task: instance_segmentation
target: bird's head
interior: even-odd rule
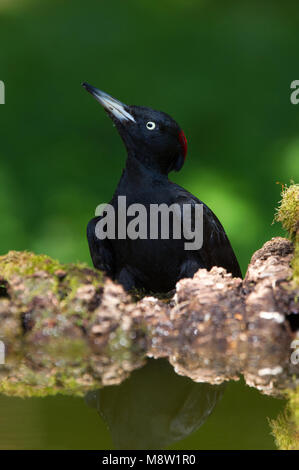
[[[183,165],[187,154],[187,143],[185,135],[179,126],[170,116],[163,112],[156,111],[146,107],[131,105],[126,105],[118,100],[86,83],[83,83],[83,87],[103,106],[109,116],[115,124],[119,133],[122,138],[127,149],[128,155],[136,158],[142,163],[149,168],[164,174],[168,174],[172,170],[179,171]]]

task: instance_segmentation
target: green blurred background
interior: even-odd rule
[[[145,105],[168,112],[179,122],[187,137],[189,146],[187,161],[181,172],[170,176],[209,205],[221,220],[231,240],[244,272],[253,252],[271,237],[283,234],[278,225],[272,225],[274,208],[281,195],[277,181],[286,183],[299,177],[299,107],[290,104],[290,83],[299,77],[298,45],[299,41],[299,4],[293,1],[154,0],[150,2],[111,0],[107,2],[96,0],[0,0],[0,79],[6,84],[6,104],[0,107],[0,255],[12,249],[45,253],[62,261],[90,261],[84,229],[98,204],[109,201],[124,165],[125,152],[120,139],[102,109],[79,85],[85,80],[129,104]],[[1,397],[0,402],[0,448],[108,448],[112,446],[109,433],[94,410],[87,408],[83,400],[60,397],[25,401]],[[199,431],[177,445],[177,448],[274,448],[266,417],[276,415],[283,405],[281,401],[262,396],[241,384],[229,384],[223,399],[207,422]]]

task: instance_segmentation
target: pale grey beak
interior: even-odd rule
[[[107,112],[120,121],[130,121],[135,122],[134,117],[126,110],[127,106],[118,100],[114,98],[108,94],[92,86],[85,82],[82,85],[104,108]]]

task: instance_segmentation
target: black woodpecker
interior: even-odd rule
[[[183,278],[192,277],[199,268],[210,269],[214,266],[223,267],[235,277],[241,277],[241,270],[228,238],[220,222],[213,212],[197,198],[183,188],[167,179],[171,171],[179,171],[183,166],[187,152],[187,141],[181,128],[169,115],[146,107],[127,105],[86,83],[82,86],[101,104],[114,123],[125,145],[127,152],[126,166],[110,203],[118,213],[119,196],[126,196],[126,208],[136,203],[141,204],[148,210],[152,204],[160,205],[164,203],[169,207],[176,203],[183,214],[183,205],[190,205],[191,209],[192,227],[196,226],[194,205],[203,204],[202,222],[202,246],[195,250],[185,250],[186,239],[183,235],[180,239],[173,238],[171,230],[169,239],[161,238],[161,224],[159,221],[158,239],[151,238],[147,227],[148,236],[144,238],[117,237],[111,238],[99,239],[96,233],[96,227],[102,216],[93,218],[88,224],[87,235],[92,260],[95,267],[106,272],[108,276],[122,284],[127,291],[133,288],[142,288],[152,292],[166,292],[174,288],[177,281]],[[129,224],[132,218],[128,218],[126,223]],[[173,221],[171,213],[169,224]]]

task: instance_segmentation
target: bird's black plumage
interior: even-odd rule
[[[186,239],[161,239],[150,239],[149,234],[149,218],[146,239],[120,238],[100,240],[96,235],[96,227],[102,216],[96,217],[88,223],[87,234],[91,256],[95,267],[105,271],[109,276],[118,281],[128,290],[134,287],[141,287],[154,292],[170,291],[179,279],[192,276],[200,268],[210,269],[214,266],[221,266],[236,277],[241,277],[240,267],[227,236],[220,222],[213,212],[204,204],[203,209],[203,246],[197,250],[184,250]],[[125,105],[117,100],[87,84],[82,85],[102,104],[114,122],[124,142],[128,153],[126,165],[110,204],[118,211],[118,196],[126,196],[126,207],[138,203],[143,205],[149,211],[150,204],[179,204],[180,209],[186,204],[193,206],[202,202],[183,188],[168,179],[168,173],[173,170],[178,171],[182,166],[186,155],[186,145],[184,135],[176,122],[167,114],[143,107]],[[196,211],[192,211],[193,223]],[[170,226],[173,221],[170,216]]]

